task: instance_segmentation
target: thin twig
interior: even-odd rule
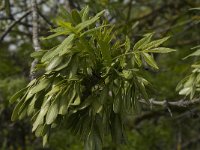
[[[16,24],[20,22],[20,21],[31,13],[31,10],[26,11],[20,18],[19,18],[11,23],[7,28],[2,34],[0,37],[0,42],[2,42],[5,37],[12,29]]]
[[[55,27],[53,23],[45,16],[40,12],[42,11],[38,11],[39,16],[51,26],[51,27]]]

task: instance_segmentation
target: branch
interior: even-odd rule
[[[0,11],[2,11],[5,7],[5,1],[7,0],[2,1],[2,2],[0,6]]]
[[[49,20],[48,19],[48,18],[44,16],[41,12],[42,11],[38,11],[39,16],[45,21],[52,27],[55,27],[53,23]]]
[[[2,34],[0,37],[0,42],[2,42],[5,37],[12,29],[16,24],[20,22],[20,21],[31,13],[31,10],[29,10],[25,12],[24,15],[23,15],[19,18],[11,23],[7,28]]]
[[[166,108],[169,107],[188,107],[193,105],[198,104],[200,103],[200,99],[196,98],[197,99],[187,100],[182,99],[178,101],[168,101],[166,100],[160,101],[152,99],[149,100],[150,104],[153,105],[161,106]],[[148,103],[144,100],[140,100],[141,103],[143,103],[147,104]]]
[[[165,109],[157,109],[159,110],[154,110],[148,111],[136,116],[136,118],[135,116],[133,121],[134,122],[128,123],[132,125],[131,126],[133,129],[134,127],[139,125],[139,124],[145,120],[157,119],[164,116],[170,117],[169,112]],[[198,114],[199,110],[196,108],[190,109],[187,108],[183,109],[173,109],[173,112],[176,112],[176,114],[181,114],[174,117],[173,118],[173,119],[178,120],[186,118],[194,118],[198,116]]]
[[[37,5],[36,0],[32,0],[32,27],[33,25],[32,31],[32,35],[33,33],[32,38],[34,51],[37,51],[41,49],[40,42],[39,44],[38,29],[38,16]],[[35,67],[38,62],[37,58],[36,60],[35,58],[31,65],[30,74],[31,80],[35,78],[36,76],[36,72],[34,70]]]
[[[197,109],[195,108],[191,110],[190,107],[188,110],[188,107],[192,106],[196,104],[200,104],[200,99],[186,100],[180,99],[182,100],[176,101],[165,101],[167,100],[160,101],[152,99],[150,99],[149,102],[148,102],[144,100],[140,100],[141,103],[149,105],[149,104],[153,106],[153,105],[158,106],[164,107],[163,108],[156,110],[146,112],[140,115],[136,116],[131,124],[135,125],[134,126],[134,127],[138,125],[143,121],[145,120],[149,120],[153,118],[158,118],[162,116],[169,116],[169,114],[172,116],[172,112],[176,112],[176,113],[180,113],[182,114],[178,116],[173,119],[179,119],[186,116],[190,115],[192,117],[196,117],[197,113]],[[172,111],[171,113],[171,109]]]
[[[158,110],[154,111],[146,112],[140,115],[135,117],[134,122],[132,124],[135,126],[139,125],[143,120],[150,120],[152,118],[158,118],[159,117],[168,115],[168,113],[167,113],[162,109],[163,110]]]
[[[40,46],[38,35],[38,18],[37,5],[36,0],[32,0],[32,24],[33,28],[32,30],[33,38],[32,36],[33,40],[32,38],[33,42],[33,47],[35,51],[37,51],[41,49]]]
[[[200,139],[200,136],[198,136],[188,141],[183,144],[182,145],[182,149],[185,149],[191,147],[191,145],[196,144],[194,143],[199,143]]]

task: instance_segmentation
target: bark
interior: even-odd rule
[[[41,48],[39,41],[38,32],[39,26],[38,21],[39,23],[38,18],[37,4],[36,0],[32,0],[31,3],[32,1],[32,27],[33,25],[32,32],[32,38],[34,51],[39,51]],[[36,59],[32,62],[30,72],[30,77],[32,81],[35,77],[36,79],[36,71],[34,69],[38,62],[38,60]]]

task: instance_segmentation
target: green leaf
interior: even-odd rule
[[[73,112],[74,113],[75,113],[79,110],[81,110],[89,106],[89,104],[90,106],[93,100],[93,98],[92,97],[88,97],[87,99],[80,103],[81,104],[77,106]]]
[[[34,94],[44,89],[49,85],[50,81],[51,80],[47,79],[43,78],[44,79],[41,79],[37,85],[32,88],[31,93],[32,94]]]
[[[178,84],[176,88],[176,91],[181,90],[181,88],[183,88],[184,83],[188,80],[190,76],[187,76],[181,80]]]
[[[43,147],[45,147],[47,145],[49,136],[49,132],[47,132],[43,137]]]
[[[69,46],[73,40],[75,36],[76,35],[72,34],[70,35],[56,48],[47,52],[48,53],[45,53],[41,60],[41,62],[44,62],[49,60],[56,56]]]
[[[58,113],[62,115],[65,115],[66,114],[68,110],[68,105],[69,101],[68,97],[69,99],[68,95],[69,97],[69,93],[71,89],[71,86],[68,86],[65,91],[64,91],[62,96],[61,97],[59,101],[60,101],[59,104],[60,104],[59,108],[59,112]]]
[[[25,100],[26,101],[32,97],[35,93],[33,95],[32,90],[30,87],[27,91],[26,97]]]
[[[185,59],[192,56],[200,56],[200,49],[197,50],[184,58]]]
[[[24,118],[26,116],[27,112],[27,107],[25,106],[22,110],[18,110],[20,111],[18,119],[20,120]],[[20,107],[20,109],[21,109],[21,108]]]
[[[64,63],[56,68],[55,67],[55,71],[59,71],[67,67],[69,66],[67,65],[69,65],[71,61],[73,56],[72,56],[68,58],[67,57],[68,61],[65,63]]]
[[[121,104],[122,98],[121,100],[121,95],[116,95],[118,96],[114,98],[113,105],[113,110],[115,113],[119,113],[120,112]]]
[[[150,42],[151,39],[153,35],[151,32],[150,34],[148,34],[143,38],[136,43],[133,48],[133,52],[135,50],[139,50],[140,49],[145,45]]]
[[[102,140],[100,136],[100,134],[98,130],[98,128],[94,128],[94,137],[93,137],[95,145],[95,150],[102,150]]]
[[[138,53],[134,53],[134,59],[138,66],[140,67],[142,64],[142,62],[140,58],[140,54]]]
[[[146,91],[144,81],[148,82],[143,78],[139,77],[137,77],[137,80],[135,80],[140,91],[142,96],[143,96],[145,100],[148,100],[148,95]]]
[[[50,32],[55,33],[64,32],[66,29],[66,27],[58,27],[53,29],[50,29],[49,33]],[[69,26],[71,26],[71,23],[69,23]]]
[[[143,50],[147,50],[158,47],[160,45],[169,39],[170,37],[169,36],[158,40],[155,40],[143,46],[142,47]]]
[[[38,114],[36,119],[34,123],[33,122],[33,126],[32,131],[35,131],[39,125],[43,124],[44,122],[44,118],[46,114],[49,109],[50,104],[47,98],[43,103],[43,104],[39,112],[39,114]]]
[[[47,61],[48,61],[54,57],[55,57],[53,53],[56,53],[54,52],[55,50],[58,46],[55,47],[49,50],[45,53],[41,59],[42,64],[43,63]]]
[[[37,93],[33,98],[28,106],[27,113],[28,116],[31,116],[35,109],[35,103],[38,98]]]
[[[76,24],[80,23],[81,21],[81,17],[79,13],[76,9],[73,9],[71,13],[72,17],[72,18]]]
[[[64,6],[65,5],[61,6],[63,5],[59,6],[59,16],[60,16],[62,20],[66,20],[70,22],[74,21],[72,19],[72,17],[70,13],[71,12],[68,12]]]
[[[82,21],[83,22],[87,20],[88,19],[89,7],[87,6],[81,10],[80,13]]]
[[[32,82],[31,80],[27,86],[28,87],[29,87],[35,84],[37,80],[38,79],[33,79]]]
[[[52,89],[44,96],[49,96],[53,95],[58,92],[60,91],[60,87],[58,86],[54,86],[56,87],[52,87]]]
[[[40,51],[36,51],[32,53],[31,54],[30,56],[34,58],[40,58],[48,51],[44,50],[38,50]]]
[[[92,105],[94,113],[94,114],[99,113],[101,112],[102,108],[102,107],[101,103],[97,101],[93,101]],[[97,98],[96,97],[96,99],[97,99]]]
[[[198,45],[192,48],[190,49],[199,49],[200,47],[200,45]]]
[[[82,33],[81,33],[80,37],[82,37],[84,35],[89,34],[94,35],[92,34],[96,31],[98,31],[103,28],[106,27],[111,26],[109,24],[107,25],[102,25],[88,30]]]
[[[64,30],[62,31],[58,31],[62,29],[57,29],[51,30],[49,31],[54,31],[55,33],[55,31],[59,32],[63,32],[64,31],[68,33],[66,34],[74,33],[75,31],[75,29],[70,22],[66,22],[62,20],[57,20],[58,25],[64,28]]]
[[[120,116],[117,114],[112,114],[115,116],[113,116],[111,134],[112,132],[112,138],[115,143],[116,144],[120,144],[122,142],[123,136],[122,124]]]
[[[85,150],[102,150],[102,143],[99,133],[96,131],[97,129],[93,127],[90,132],[89,132],[87,137],[85,141]]]
[[[62,61],[63,57],[57,57],[59,56],[55,57],[50,61],[50,62],[46,68],[46,71],[48,71],[52,70],[59,65]]]
[[[200,10],[200,7],[195,7],[197,8],[191,8],[188,10]]]
[[[67,49],[69,46],[70,45],[71,47],[71,44],[74,39],[75,35],[73,34],[69,35],[55,50],[55,54],[53,55],[57,55],[59,52],[59,56],[61,52],[62,54],[63,56],[63,52],[62,51]]]
[[[192,87],[194,84],[196,77],[193,73],[192,76],[191,74],[189,79],[185,81],[184,86],[185,87]]]
[[[54,101],[49,108],[49,109],[46,116],[46,124],[52,124],[55,120],[57,118],[58,112],[58,102],[59,101],[55,100]]]
[[[191,87],[187,87],[185,88],[184,88],[181,90],[179,92],[180,95],[188,95],[191,91],[192,90]]]
[[[132,79],[133,76],[132,71],[128,70],[123,70],[122,72],[122,76],[126,79]]]
[[[23,93],[27,90],[27,86],[26,88],[24,88],[17,92],[10,98],[9,102],[12,104],[19,98],[21,97]]]
[[[67,98],[62,97],[62,99],[60,101],[59,114],[64,115],[68,112],[67,103]]]
[[[70,79],[76,78],[77,70],[78,70],[78,66],[79,64],[77,60],[79,59],[73,59],[72,62],[73,60],[72,64],[69,76],[69,80]]]
[[[142,55],[147,63],[151,66],[156,69],[159,69],[155,61],[152,56],[147,53],[142,53]]]
[[[144,52],[158,53],[167,53],[172,52],[177,50],[169,48],[161,47],[157,47],[159,48],[148,49],[150,50],[144,50]]]
[[[110,66],[112,62],[111,51],[110,53],[109,43],[108,45],[107,41],[103,41],[101,40],[99,41],[100,49],[103,59],[104,63],[106,66]]]
[[[14,121],[18,118],[19,114],[19,110],[23,104],[24,101],[22,99],[15,107],[12,113],[11,120]]]
[[[126,36],[125,46],[125,50],[127,53],[130,49],[130,38],[129,40],[128,36]]]
[[[99,18],[105,11],[104,10],[100,12],[93,17],[93,18],[83,22],[79,24],[75,27],[77,29],[74,29],[78,31],[76,32],[79,32],[85,28],[96,22]]]
[[[36,137],[44,136],[46,134],[48,127],[45,125],[42,125],[38,126],[38,127],[35,132]]]
[[[69,109],[70,106],[74,100],[75,96],[76,96],[76,92],[74,88],[71,92],[71,96],[67,105],[67,109]]]
[[[76,106],[80,104],[81,100],[80,102],[80,98],[81,97],[77,96],[73,103],[70,105],[72,105]]]
[[[59,52],[59,56],[62,56],[66,54],[70,53],[70,48],[72,47],[72,43],[69,43],[69,45],[65,45],[67,46]]]
[[[61,35],[67,35],[71,33],[71,31],[70,31],[66,29],[66,30],[61,32],[57,32],[46,37],[42,37],[41,40],[46,40],[57,37]]]

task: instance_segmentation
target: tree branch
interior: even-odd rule
[[[133,126],[139,125],[143,120],[148,120],[152,118],[156,118],[167,115],[167,113],[162,109],[163,110],[158,110],[154,111],[146,112],[140,115],[135,117],[133,124],[132,122]]]
[[[16,24],[20,22],[20,21],[31,13],[31,10],[29,10],[25,12],[24,15],[23,15],[19,18],[11,23],[7,28],[2,34],[0,37],[0,42],[2,42],[5,37],[12,29]]]
[[[49,20],[48,19],[48,18],[43,15],[41,11],[38,11],[39,16],[45,21],[47,22],[47,25],[48,23],[51,27],[55,27],[53,23]]]
[[[182,145],[182,149],[185,149],[191,147],[191,145],[196,144],[194,143],[199,143],[200,139],[200,136],[198,136],[188,141],[183,144]]]
[[[165,107],[165,108],[170,107],[188,107],[196,104],[200,104],[200,100],[199,98],[195,98],[197,99],[187,100],[182,99],[178,101],[168,101],[166,100],[160,101],[152,99],[149,100],[151,105],[155,105]],[[144,100],[140,100],[141,103],[143,103],[147,104],[148,103]]]
[[[33,25],[32,32],[32,38],[34,51],[37,51],[41,49],[40,42],[39,44],[38,30],[39,26],[38,25],[38,16],[37,5],[36,0],[32,0],[32,27]],[[36,60],[35,58],[31,65],[30,74],[30,76],[31,80],[35,78],[36,77],[36,73],[34,69],[36,65],[38,62],[37,58]]]
[[[6,0],[2,1],[1,1],[0,5],[1,3],[0,7],[0,11],[4,9],[5,7],[5,2]]]

